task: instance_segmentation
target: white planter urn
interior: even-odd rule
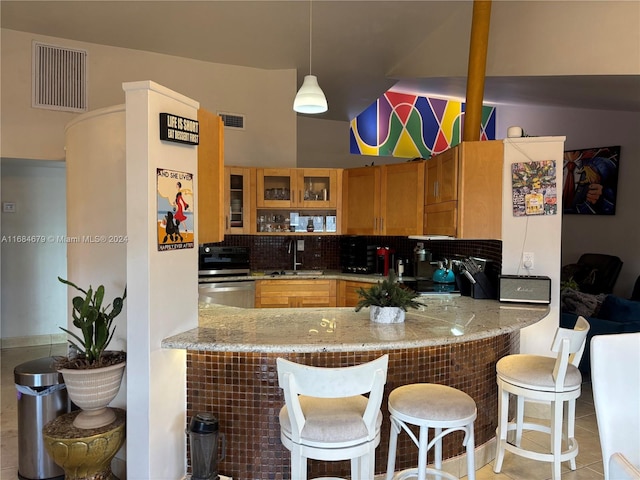
[[[390,324],[403,323],[405,320],[405,312],[402,308],[398,307],[383,307],[372,305],[370,308],[370,319],[372,322],[384,324]]]
[[[115,413],[107,406],[116,396],[120,387],[126,362],[94,369],[73,369],[63,368],[58,371],[62,373],[69,397],[82,411],[78,414],[73,423],[76,428],[85,429],[95,429],[112,423],[116,418]]]

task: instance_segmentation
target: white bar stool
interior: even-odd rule
[[[388,464],[386,480],[403,480],[409,477],[415,477],[419,480],[425,480],[428,473],[452,480],[458,480],[456,477],[442,470],[442,438],[453,431],[465,431],[464,444],[467,454],[467,470],[468,480],[475,480],[474,441],[474,421],[477,415],[476,404],[470,396],[459,390],[443,385],[425,383],[427,384],[411,384],[396,388],[390,394],[388,404],[391,421]],[[403,429],[418,447],[418,467],[401,471],[394,475],[398,434]],[[435,445],[435,457],[434,468],[427,468],[427,452]],[[407,424],[419,426],[420,431],[418,440]],[[434,429],[434,438],[429,442],[429,428]]]
[[[529,354],[514,354],[503,357],[496,364],[498,391],[498,426],[496,430],[496,454],[494,464],[494,473],[500,473],[506,451],[534,460],[552,463],[552,480],[561,480],[561,462],[569,461],[571,471],[576,469],[576,457],[578,453],[578,443],[574,437],[576,400],[581,394],[582,377],[577,367],[585,345],[589,324],[583,317],[579,317],[573,330],[557,328],[551,350],[557,354],[556,358]],[[550,402],[551,411],[550,426],[532,421],[525,421],[524,406],[526,399]],[[529,450],[521,446],[523,432],[528,430],[542,432],[550,435],[550,448],[548,453]],[[516,417],[512,421],[508,420],[510,395],[516,396]],[[563,409],[567,402],[567,414],[566,431],[563,436]],[[508,432],[515,432],[515,440],[512,444],[508,440]],[[564,435],[567,445],[566,450],[562,451],[562,439]]]

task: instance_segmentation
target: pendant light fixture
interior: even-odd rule
[[[326,112],[328,108],[326,98],[318,83],[316,76],[311,74],[312,52],[312,0],[310,0],[309,12],[310,16],[309,37],[309,66],[310,74],[305,76],[303,83],[296,95],[293,106],[295,112],[307,114],[316,114]]]

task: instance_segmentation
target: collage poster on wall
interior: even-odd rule
[[[194,208],[195,202],[193,192],[193,174],[158,168],[157,173],[157,234],[159,251],[175,250],[189,248],[194,248]]]
[[[517,217],[521,216],[542,215],[557,215],[556,161],[550,160],[543,161],[536,161],[516,163],[512,164],[512,185],[513,215]]]

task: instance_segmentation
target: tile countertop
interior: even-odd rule
[[[420,298],[424,306],[418,310],[412,309],[407,312],[405,322],[401,324],[378,324],[370,321],[368,307],[356,313],[352,307],[336,308],[310,308],[246,309],[208,304],[199,304],[199,327],[167,338],[162,341],[162,348],[212,351],[280,353],[301,352],[335,352],[406,348],[467,342],[513,332],[537,322],[549,313],[549,305],[507,304],[492,300],[476,300],[470,297],[447,295]]]

